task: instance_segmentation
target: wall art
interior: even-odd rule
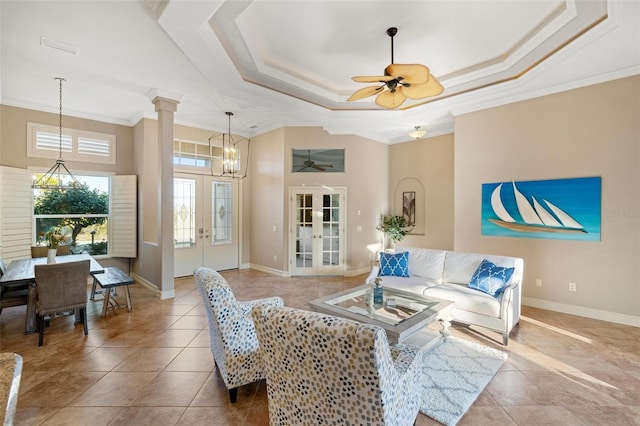
[[[516,237],[594,241],[600,241],[601,219],[601,177],[529,181],[488,183],[482,185],[482,218],[481,229],[482,235]]]
[[[415,226],[416,222],[416,204],[415,206],[416,198],[416,194],[414,190],[409,192],[403,192],[403,200],[402,215],[406,220],[408,226]]]
[[[292,149],[292,172],[297,173],[322,172],[345,172],[345,149]]]

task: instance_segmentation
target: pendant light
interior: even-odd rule
[[[228,117],[228,133],[222,133],[222,173],[216,176],[241,180],[247,176],[250,145],[250,140],[246,139],[235,141],[231,133],[231,117],[234,115],[233,112],[224,112]],[[243,166],[242,157],[244,153],[241,147],[243,141],[246,141],[246,159]],[[209,137],[209,151],[211,154],[211,141],[215,136]],[[213,174],[213,161],[211,161],[212,176]]]
[[[59,83],[59,156],[54,165],[44,174],[39,178],[35,178],[31,188],[43,190],[66,190],[82,186],[77,179],[68,169],[65,164],[62,153],[62,83],[67,80],[61,77],[56,77]]]

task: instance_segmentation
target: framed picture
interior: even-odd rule
[[[345,149],[292,149],[292,173],[339,173],[345,171]]]
[[[416,222],[416,194],[414,190],[409,192],[403,192],[403,198],[402,215],[406,220],[408,226],[415,226]]]
[[[482,184],[482,216],[481,231],[482,235],[514,237],[579,240],[584,241],[600,241],[601,213],[601,177],[587,177],[582,178],[530,181],[511,181]]]

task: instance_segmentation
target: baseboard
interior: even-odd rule
[[[135,281],[148,289],[153,292],[155,296],[163,300],[173,298],[175,297],[175,288],[168,291],[160,291],[156,285],[135,273],[131,272],[131,277],[135,279]]]
[[[522,297],[522,305],[559,312],[584,317],[600,320],[632,326],[640,327],[640,317],[607,311],[559,303],[546,300],[527,297]]]
[[[266,267],[261,265],[254,264],[250,264],[250,268],[259,271],[278,276],[283,277],[289,277],[289,273],[286,271],[277,270],[273,268]]]
[[[345,276],[350,277],[359,275],[363,274],[367,274],[371,271],[371,267],[365,267],[357,269],[351,270],[345,272]],[[363,283],[364,285],[364,281],[363,279]]]
[[[263,272],[282,277],[290,277],[289,271],[284,271],[278,270],[260,265],[254,264],[249,264],[244,267],[240,269],[246,269],[248,268],[257,270]],[[353,276],[364,274],[370,272],[371,268],[367,267],[358,269],[345,272],[344,276],[348,277]]]

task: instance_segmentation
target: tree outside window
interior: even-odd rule
[[[64,229],[71,239],[70,248],[72,253],[86,253],[94,255],[108,254],[108,222],[109,208],[108,177],[78,177],[83,184],[75,188],[64,190],[34,190],[34,210],[36,242],[39,244],[45,233],[53,228]],[[91,186],[86,181],[92,182]]]

